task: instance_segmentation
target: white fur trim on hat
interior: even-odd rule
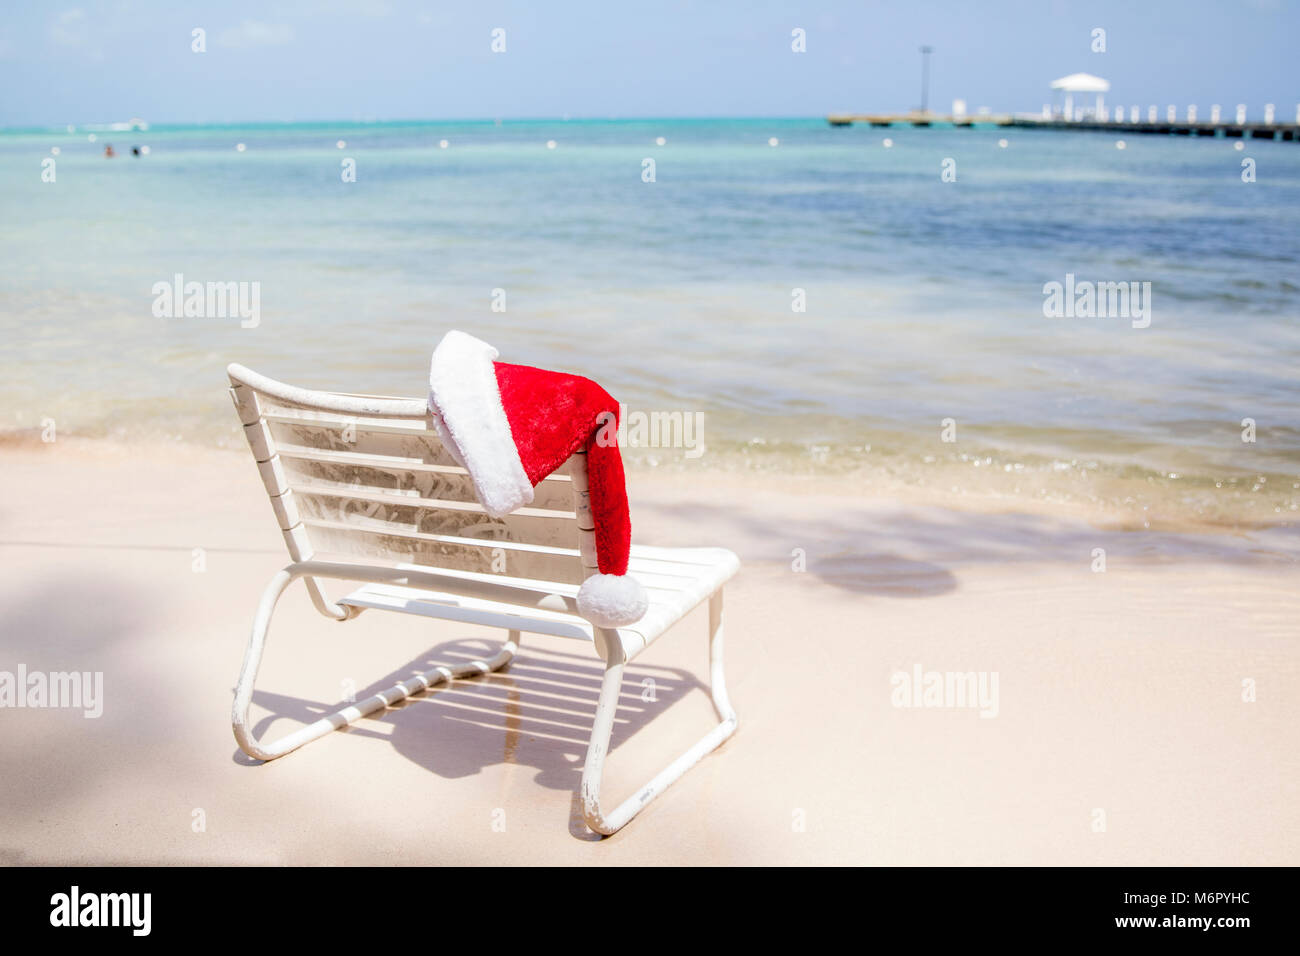
[[[434,351],[431,361],[429,407],[434,426],[444,444],[469,473],[481,505],[492,517],[501,517],[533,500],[534,492],[523,467],[502,403],[493,363],[499,354],[495,348],[468,334],[454,330],[447,333]]]
[[[648,609],[648,596],[640,583],[629,575],[596,574],[587,578],[578,592],[576,601],[579,614],[597,627],[614,628],[630,625],[641,619]]]

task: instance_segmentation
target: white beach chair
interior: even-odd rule
[[[723,671],[723,585],[740,567],[730,550],[632,547],[629,571],[649,593],[649,610],[637,624],[613,630],[594,626],[576,613],[575,595],[584,579],[596,571],[596,550],[588,501],[586,455],[582,451],[537,486],[534,503],[501,519],[490,518],[478,504],[468,475],[439,442],[424,401],[307,390],[277,382],[238,365],[228,366],[231,393],[292,561],[269,582],[257,609],[233,704],[233,731],[241,749],[253,758],[271,760],[438,683],[495,671],[513,659],[523,631],[592,641],[605,669],[580,784],[585,823],[596,833],[612,834],[735,731],[738,720],[726,694]],[[280,594],[301,577],[318,612],[337,621],[348,621],[367,609],[380,609],[506,629],[508,638],[492,659],[430,670],[269,743],[256,741],[247,717],[269,625]],[[707,598],[711,695],[720,723],[611,812],[601,808],[601,781],[626,663]],[[320,582],[331,578],[362,585],[336,601],[327,597]]]

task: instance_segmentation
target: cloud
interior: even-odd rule
[[[389,0],[282,0],[271,8],[279,15],[286,15],[293,18],[300,17],[335,16],[360,17],[388,17],[394,12]]]
[[[60,13],[51,28],[50,33],[51,39],[57,44],[67,46],[80,46],[85,44],[89,37],[89,27],[84,10],[77,7]]]
[[[283,24],[272,24],[260,21],[246,19],[237,27],[226,29],[219,33],[216,39],[218,45],[231,48],[244,48],[262,46],[275,46],[288,44],[294,40],[294,32],[291,26]]]

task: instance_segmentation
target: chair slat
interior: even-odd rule
[[[459,468],[459,464],[441,443],[435,432],[403,428],[395,430],[376,430],[351,422],[320,422],[267,418],[267,425],[277,447],[286,446],[294,448],[300,457],[310,455],[310,449],[334,453],[353,453],[378,458],[410,460],[425,464]]]
[[[577,530],[572,516],[564,513],[525,508],[500,518],[493,518],[474,504],[466,502],[442,501],[337,489],[300,488],[291,498],[301,516],[371,527],[382,525],[409,531],[516,542],[577,549]]]
[[[399,563],[483,573],[498,573],[509,576],[569,584],[581,584],[586,576],[576,549],[552,548],[503,540],[484,540],[406,530],[392,526],[346,523],[306,517],[303,522],[317,551],[333,554],[381,559],[388,563]]]
[[[325,459],[297,455],[277,445],[278,458],[287,484],[301,491],[316,489],[363,489],[374,492],[478,504],[472,480],[463,468],[432,465],[382,464],[386,459],[361,456],[338,459],[335,452]],[[572,518],[573,498],[572,483],[566,475],[553,480],[543,480],[534,490],[533,508],[565,512]]]
[[[268,423],[320,427],[340,430],[349,427],[362,431],[400,435],[423,434],[429,430],[422,420],[382,419],[347,415],[335,412],[317,412],[310,410],[292,411],[294,412],[264,410],[263,417]]]

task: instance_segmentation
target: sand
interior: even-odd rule
[[[1298,534],[1289,528],[1229,535],[1110,531],[1049,514],[902,503],[837,483],[717,474],[629,476],[637,541],[649,544],[730,546],[745,563],[727,592],[728,678],[741,729],[615,837],[599,840],[585,830],[574,798],[601,669],[589,645],[529,635],[508,672],[427,694],[264,766],[238,752],[228,725],[232,691],[256,600],[266,579],[288,560],[248,455],[183,446],[154,447],[61,439],[0,448],[0,670],[103,672],[103,716],[91,720],[75,709],[0,708],[0,861],[9,863],[910,864],[1300,864]],[[298,585],[281,602],[254,704],[260,731],[281,732],[324,712],[352,681],[359,696],[426,667],[482,654],[501,636],[489,630],[375,612],[343,625],[318,617]],[[605,791],[620,799],[709,726],[704,615],[698,610],[630,665]],[[895,674],[919,670],[976,673],[998,683],[995,716],[974,707],[901,707]],[[1106,571],[1093,571],[1095,548],[1106,550]]]

